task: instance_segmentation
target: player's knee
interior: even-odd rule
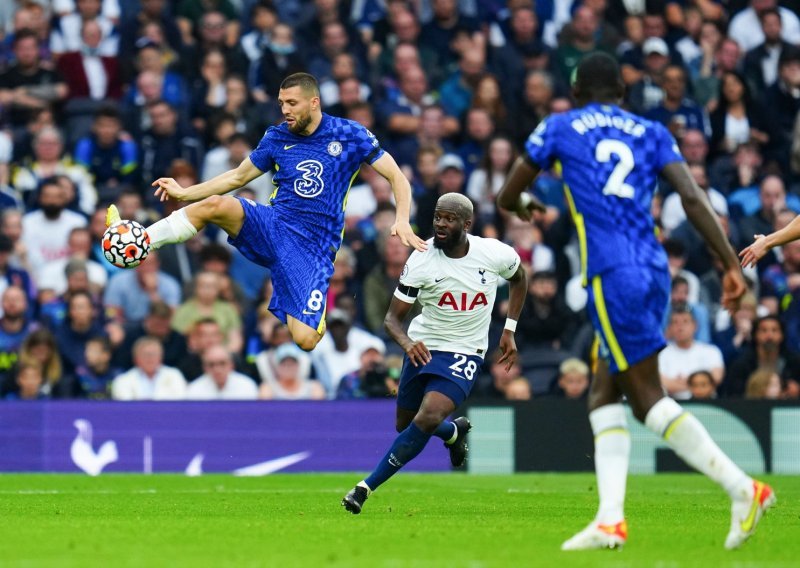
[[[426,433],[431,433],[437,428],[444,418],[439,412],[429,410],[427,411],[421,409],[413,419],[414,424],[422,431]]]
[[[313,350],[320,341],[322,336],[316,333],[307,333],[293,338],[297,346],[304,351],[309,352]]]
[[[206,198],[205,203],[204,203],[211,217],[216,217],[223,211],[225,202],[225,198],[220,195],[213,195]]]
[[[396,421],[396,431],[399,433],[403,431],[407,428],[411,421],[405,418],[398,418]]]

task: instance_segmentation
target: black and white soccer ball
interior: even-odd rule
[[[102,240],[103,253],[107,261],[113,265],[122,268],[136,268],[147,256],[150,249],[150,239],[145,229],[140,223],[130,220],[123,220],[112,224],[105,231]]]

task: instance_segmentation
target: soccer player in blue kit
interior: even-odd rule
[[[499,279],[509,280],[508,318],[498,345],[502,354],[498,361],[509,369],[518,358],[514,334],[527,291],[526,274],[515,249],[497,240],[469,235],[473,214],[473,203],[463,194],[447,193],[438,198],[434,215],[434,237],[429,241],[433,246],[423,252],[413,252],[402,272],[385,319],[385,327],[389,335],[406,351],[397,396],[396,430],[400,433],[373,472],[345,495],[341,505],[354,514],[359,514],[368,496],[422,451],[432,436],[441,437],[449,451],[452,466],[463,465],[467,453],[466,436],[472,426],[466,417],[446,420],[469,395],[487,348],[490,323]],[[406,334],[402,323],[416,302],[422,306],[421,313],[412,320]]]
[[[579,239],[583,280],[588,293],[587,307],[600,344],[600,357],[589,397],[590,422],[595,438],[595,463],[600,504],[597,515],[590,525],[562,544],[562,550],[582,550],[623,546],[628,536],[623,508],[631,442],[621,397],[625,396],[635,417],[666,442],[687,463],[719,484],[732,499],[731,525],[724,547],[737,548],[753,533],[764,512],[776,501],[771,487],[749,477],[722,452],[699,421],[672,399],[665,396],[659,380],[658,353],[667,345],[660,330],[669,299],[670,281],[666,256],[656,237],[649,206],[660,173],[679,194],[689,219],[724,265],[722,304],[731,312],[746,289],[738,260],[704,194],[693,181],[674,139],[663,126],[626,112],[619,107],[624,91],[617,63],[607,55],[595,54],[585,57],[578,66],[572,90],[579,108],[546,118],[527,139],[524,156],[516,162],[498,196],[498,205],[530,220],[532,199],[525,191],[539,172],[560,161],[566,197]]]
[[[328,115],[321,110],[318,82],[306,72],[287,76],[281,85],[278,99],[285,121],[278,126],[269,127],[255,150],[237,167],[204,182],[183,189],[173,178],[161,178],[153,182],[156,196],[195,202],[146,228],[152,248],[187,241],[208,223],[215,223],[229,235],[229,242],[252,262],[271,268],[274,292],[268,309],[286,323],[295,343],[304,350],[311,351],[324,334],[326,298],[334,260],[342,241],[347,194],[362,164],[366,162],[391,183],[396,202],[396,221],[390,231],[406,245],[421,251],[428,245],[413,233],[409,221],[411,194],[410,185],[392,157],[383,150],[373,134],[357,122]],[[242,187],[270,169],[274,172],[274,188],[268,204],[259,204],[247,199],[221,195]],[[112,204],[107,215],[107,224],[119,221],[119,214]]]

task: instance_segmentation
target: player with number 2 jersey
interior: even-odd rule
[[[515,163],[497,199],[500,206],[530,220],[533,199],[523,193],[540,171],[559,161],[567,199],[579,239],[584,287],[588,288],[588,310],[600,344],[600,355],[589,398],[589,418],[595,438],[595,462],[600,502],[595,520],[561,545],[563,550],[607,549],[624,546],[628,531],[623,509],[630,448],[626,413],[621,401],[624,395],[635,417],[666,442],[684,461],[718,483],[731,496],[731,526],[724,547],[737,548],[750,537],[764,512],[776,501],[770,486],[750,478],[717,447],[700,421],[664,393],[659,378],[658,353],[666,344],[660,329],[668,302],[670,279],[665,254],[655,237],[650,205],[659,173],[680,196],[688,218],[724,265],[722,304],[732,313],[746,287],[737,258],[704,192],[694,182],[672,136],[665,127],[624,111],[618,106],[625,89],[616,60],[604,54],[591,54],[579,63],[572,92],[580,108],[547,118],[534,130],[526,144],[526,155]]]

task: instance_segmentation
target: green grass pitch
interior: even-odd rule
[[[372,495],[360,516],[349,515],[338,505],[343,494],[359,479],[359,475],[302,474],[249,478],[214,475],[191,478],[174,475],[106,475],[96,478],[73,475],[0,475],[0,566],[249,566],[482,567],[573,566],[670,568],[688,566],[719,567],[800,566],[800,477],[765,477],[776,488],[778,503],[763,520],[756,535],[741,550],[730,552],[722,549],[729,522],[729,501],[720,489],[698,475],[633,476],[628,483],[629,542],[624,550],[562,553],[559,544],[590,521],[597,503],[593,476],[586,474],[522,474],[510,476],[429,475],[401,473]]]

